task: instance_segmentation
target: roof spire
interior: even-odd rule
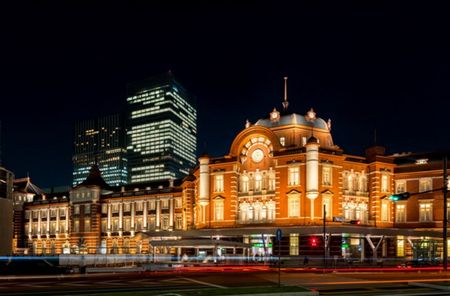
[[[284,77],[284,99],[282,104],[283,106],[283,110],[286,111],[288,107],[289,104],[287,98],[287,81],[288,77]]]

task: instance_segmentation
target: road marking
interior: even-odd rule
[[[357,280],[353,281],[325,282],[317,282],[313,284],[316,285],[339,285],[358,284],[373,284],[394,283],[399,283],[420,282],[439,282],[450,281],[450,279],[405,279],[401,280]],[[304,285],[308,285],[308,283],[301,283]]]
[[[185,280],[200,284],[212,287],[224,289],[227,289],[227,287],[219,285],[206,282],[193,279],[192,279],[185,277],[180,277],[181,279],[185,279]]]

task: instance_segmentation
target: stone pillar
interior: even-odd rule
[[[40,238],[41,234],[41,211],[39,208],[38,213],[38,232],[37,237]]]
[[[135,202],[132,202],[131,205],[131,236],[134,236],[135,232]]]
[[[109,237],[111,234],[111,205],[109,202],[107,205],[107,231]]]
[[[59,234],[60,226],[60,208],[56,208],[56,234]]]
[[[47,211],[47,218],[46,225],[47,229],[46,230],[46,235],[48,239],[50,235],[50,208],[48,208]]]

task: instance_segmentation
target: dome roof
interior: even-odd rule
[[[287,125],[300,125],[322,129],[329,130],[328,126],[325,120],[321,118],[317,117],[316,119],[311,121],[306,119],[305,116],[294,113],[292,114],[282,115],[278,121],[272,121],[269,119],[262,119],[258,120],[255,124],[256,125],[264,126],[270,128]]]

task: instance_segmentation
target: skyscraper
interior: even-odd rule
[[[197,113],[194,100],[170,73],[161,75],[128,85],[128,95],[127,99],[128,111],[128,151],[130,183],[136,183],[173,178],[181,178],[189,173],[189,169],[196,165],[196,138],[197,130],[196,123]]]
[[[99,118],[92,120],[88,120],[79,122],[75,125],[74,144],[73,169],[73,184],[74,186],[84,181],[88,175],[92,164],[97,163],[102,173],[104,179],[109,185],[116,186],[126,184],[128,179],[126,151],[126,134],[124,121],[122,115],[116,114]]]

